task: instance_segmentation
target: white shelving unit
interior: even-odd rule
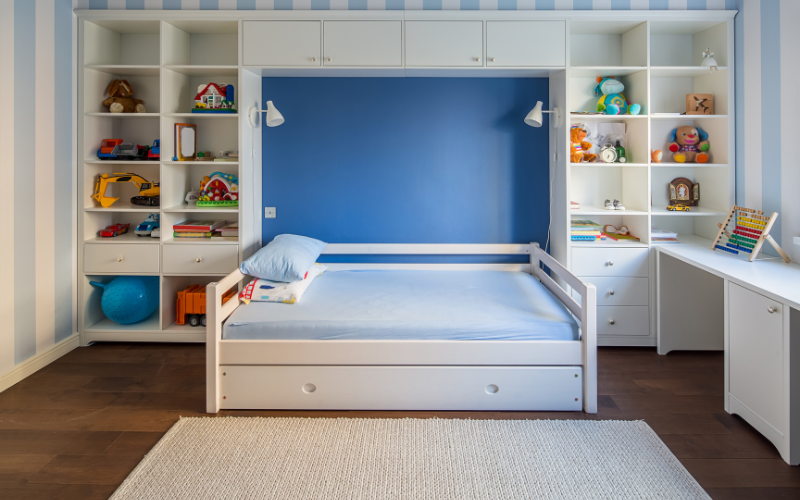
[[[663,16],[638,16],[631,12],[612,23],[579,19],[568,22],[570,59],[564,76],[551,77],[551,106],[563,106],[568,112],[593,111],[597,101],[593,93],[597,77],[614,76],[623,82],[627,101],[642,104],[641,116],[568,115],[563,145],[558,144],[555,149],[566,155],[566,161],[558,161],[552,176],[554,183],[554,227],[551,253],[571,268],[594,269],[594,276],[582,276],[586,281],[598,283],[598,329],[601,345],[655,345],[655,276],[651,253],[650,226],[678,232],[681,245],[709,245],[733,202],[735,173],[733,66],[733,18],[731,13],[707,13],[691,18],[674,19]],[[569,126],[590,122],[626,123],[628,164],[569,163]],[[682,125],[699,126],[709,133],[711,164],[673,163],[667,146],[671,130]],[[589,219],[601,224],[626,225],[640,242],[571,242],[569,219]],[[701,185],[699,206],[688,212],[668,212],[668,183],[676,177],[686,177]],[[648,279],[650,330],[631,320],[643,303],[619,303],[620,288],[632,286],[643,279]],[[714,94],[715,116],[661,115],[685,112],[685,95],[694,92]],[[631,263],[613,253],[622,249],[639,249],[638,257],[648,267],[635,271],[621,267]],[[703,50],[711,48],[720,67],[715,73],[700,65]],[[626,211],[609,211],[602,208],[604,200],[617,198],[627,207]],[[650,163],[650,150],[661,149],[664,153],[664,163]],[[562,99],[553,89],[562,77],[567,89]],[[597,266],[587,266],[575,259],[590,259],[597,254]],[[570,200],[581,203],[581,210],[569,209]],[[591,254],[585,249],[599,249]]]
[[[253,163],[261,158],[250,158],[237,162],[172,162],[175,123],[197,124],[197,145],[199,151],[242,151],[244,139],[251,148],[254,135],[243,139],[241,114],[201,115],[191,113],[198,85],[212,82],[234,84],[239,110],[247,98],[251,104],[260,104],[260,77],[242,75],[239,52],[239,16],[221,14],[213,19],[154,18],[151,14],[141,17],[107,14],[79,18],[79,132],[78,136],[79,162],[79,329],[83,346],[97,340],[192,342],[204,342],[205,329],[176,325],[176,292],[192,284],[207,284],[229,273],[260,241],[260,219],[252,220],[262,204],[253,184],[261,178],[253,175]],[[100,308],[101,291],[88,283],[92,281],[108,282],[118,275],[157,275],[160,283],[160,309],[149,318],[135,325],[120,325],[107,319]],[[191,188],[199,188],[201,178],[217,171],[238,175],[241,195],[239,208],[204,209],[186,205],[183,198]],[[134,184],[110,184],[107,195],[121,198],[109,208],[103,208],[91,198],[97,176],[107,172],[133,172],[160,185],[161,207],[139,207],[127,201],[138,193]],[[241,240],[177,241],[172,237],[171,225],[190,218],[230,220],[250,225]],[[117,138],[145,146],[160,138],[161,161],[101,161],[96,154],[102,139]],[[146,114],[110,114],[101,103],[111,79],[127,79],[134,88],[134,97],[145,101]],[[132,230],[151,213],[160,214],[161,238],[137,237]],[[87,247],[98,245],[90,254],[126,257],[120,261],[122,273],[85,257]],[[98,231],[113,223],[131,223],[130,233],[114,238],[98,238]],[[196,271],[189,270],[183,262],[197,262]],[[170,261],[180,263],[176,269],[168,269]],[[137,263],[123,265],[137,255]]]

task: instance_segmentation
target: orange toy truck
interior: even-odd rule
[[[177,313],[176,324],[181,325],[188,323],[191,327],[201,326],[206,327],[206,286],[192,285],[187,288],[177,293]],[[222,302],[224,304],[237,294],[237,290],[233,288],[223,295]]]

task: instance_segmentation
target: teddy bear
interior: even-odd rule
[[[573,126],[570,131],[571,155],[571,162],[575,163],[586,162],[594,162],[598,155],[587,152],[592,148],[593,145],[587,141],[584,140],[588,134],[586,130],[578,126]]]
[[[621,114],[638,115],[641,111],[641,105],[637,104],[629,104],[625,98],[621,93],[624,89],[624,85],[612,76],[608,77],[597,77],[598,84],[594,90],[595,96],[601,96],[597,103],[597,111],[603,113],[610,115],[617,115]]]
[[[126,80],[115,79],[109,85],[107,91],[109,97],[102,102],[103,105],[108,107],[110,113],[145,113],[146,110],[142,100],[132,98],[133,92],[132,85]]]
[[[671,133],[669,149],[673,154],[674,161],[680,163],[688,162],[707,163],[709,159],[708,151],[710,147],[708,140],[708,134],[699,127],[689,126],[682,126],[673,130]]]

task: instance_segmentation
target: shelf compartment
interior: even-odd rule
[[[222,20],[218,21],[196,20],[187,21],[175,20],[173,21],[164,21],[162,26],[163,42],[163,64],[167,65],[188,66],[231,66],[238,65],[238,20]]]
[[[647,22],[637,21],[619,20],[612,23],[599,23],[595,21],[571,21],[570,26],[570,35],[571,61],[574,66],[647,66]]]
[[[672,76],[668,77],[654,76],[650,79],[651,97],[651,113],[681,113],[686,112],[686,95],[692,93],[703,93],[712,94],[714,98],[714,115],[704,115],[703,118],[725,117],[728,113],[728,71],[721,70],[717,72],[704,72],[694,76]],[[698,115],[679,115],[689,117]],[[658,117],[658,119],[666,119],[669,117]]]
[[[201,181],[205,176],[209,176],[215,172],[221,172],[238,176],[238,164],[232,164],[228,162],[171,162],[162,166],[162,174],[164,181],[161,187],[161,200],[163,205],[170,208],[164,210],[169,211],[174,208],[174,211],[197,211],[218,210],[207,208],[199,208],[185,203],[185,196],[192,189],[199,190]],[[238,212],[237,207],[227,207],[223,209],[234,213]]]
[[[723,119],[716,120],[708,119],[694,120],[691,114],[673,119],[660,119],[651,122],[651,135],[650,142],[652,150],[662,150],[664,162],[658,165],[669,165],[678,162],[673,162],[673,155],[669,148],[671,132],[676,128],[682,126],[693,126],[698,127],[708,133],[710,146],[709,150],[710,160],[709,165],[726,165],[729,161],[729,120]]]
[[[625,213],[632,215],[647,215],[650,202],[648,194],[648,169],[643,169],[619,167],[597,168],[582,166],[592,164],[571,164],[570,173],[570,199],[582,205],[580,210],[569,210],[573,214],[604,214],[617,212],[604,209],[604,201],[617,199],[621,201],[626,208]]]
[[[196,103],[194,99],[199,89],[212,82],[222,85],[234,85],[234,101],[239,103],[238,72],[234,73],[224,70],[216,70],[212,67],[202,67],[202,70],[180,72],[165,68],[162,75],[164,86],[164,110],[167,116],[176,116],[203,117],[213,116],[217,117],[224,116],[237,116],[233,114],[208,114],[190,113]]]
[[[91,68],[86,68],[83,73],[83,91],[85,116],[91,116],[96,114],[105,115],[111,115],[115,117],[158,117],[161,110],[161,93],[159,72],[143,71],[137,75],[116,74]],[[110,83],[116,79],[124,79],[130,84],[133,90],[133,98],[142,100],[147,113],[110,113],[102,103],[108,96],[107,91]],[[126,74],[130,71],[122,71]]]
[[[160,21],[138,20],[96,20],[84,22],[83,35],[84,65],[92,65],[154,66],[159,64],[160,38]]]
[[[139,188],[133,182],[117,183],[107,183],[106,196],[119,198],[111,207],[104,209],[92,197],[97,179],[104,173],[135,173],[150,182],[160,183],[160,169],[158,164],[127,165],[123,168],[114,168],[118,165],[110,166],[95,163],[85,165],[83,179],[83,190],[85,197],[83,203],[84,209],[96,209],[109,210],[118,206],[131,207],[137,207],[129,202],[131,198],[139,195]],[[159,206],[142,208],[155,212],[159,212]]]
[[[727,213],[733,201],[728,195],[733,189],[728,170],[723,168],[699,168],[654,169],[651,173],[652,186],[651,191],[652,204],[654,213],[665,213],[669,216],[680,214],[690,215],[695,213],[700,214],[712,215],[717,212]],[[700,184],[700,207],[691,207],[692,212],[668,212],[665,207],[669,205],[669,183],[677,177],[686,177],[692,181]]]
[[[584,70],[570,72],[569,92],[570,96],[570,111],[587,111],[592,112],[596,111],[598,101],[600,97],[594,95],[594,90],[598,83],[597,77],[604,77],[613,76],[624,85],[623,95],[629,103],[642,105],[640,115],[569,115],[573,117],[579,116],[584,117],[619,117],[616,119],[644,119],[649,112],[648,105],[648,80],[646,68],[635,72],[626,72],[626,74],[617,74],[611,69],[607,71],[596,71],[588,72]]]
[[[112,321],[106,317],[101,308],[101,299],[103,290],[90,284],[91,281],[108,283],[118,276],[116,275],[85,275],[82,279],[84,302],[83,324],[85,332],[156,332],[160,331],[160,307],[147,318],[138,323],[127,325],[120,324]],[[163,303],[161,295],[158,300]]]
[[[719,214],[719,217],[708,216],[694,217],[676,217],[659,213],[654,213],[651,218],[651,222],[652,226],[677,233],[680,243],[659,243],[666,245],[682,244],[693,245],[708,245],[709,249],[713,240],[716,236],[719,230],[717,223],[722,222],[728,212]]]
[[[166,162],[171,160],[175,151],[174,142],[174,124],[180,123],[196,124],[197,151],[210,151],[216,156],[221,151],[230,151],[235,152],[239,150],[239,127],[237,121],[230,119],[212,119],[193,117],[184,117],[164,116],[162,120],[161,139],[161,158]],[[191,163],[196,164],[205,163],[205,162],[175,162],[181,164]],[[225,162],[207,162],[208,163],[221,164]]]
[[[96,157],[97,152],[100,148],[103,140],[108,139],[121,139],[126,143],[131,143],[144,146],[152,146],[153,142],[159,138],[159,124],[160,120],[159,115],[133,119],[117,117],[113,114],[107,113],[101,116],[88,116],[84,118],[83,142],[84,156],[87,161],[109,163]],[[115,162],[111,164],[133,163],[140,164],[146,162],[133,160],[135,161]]]
[[[163,315],[163,328],[165,331],[176,332],[199,333],[205,334],[205,330],[202,326],[194,327],[187,324],[183,325],[177,325],[177,292],[183,290],[194,284],[205,286],[224,277],[224,275],[218,275],[216,276],[164,276],[161,281],[161,300]]]
[[[629,162],[633,164],[647,164],[650,160],[650,155],[648,149],[648,123],[645,117],[631,117],[604,115],[592,115],[600,118],[588,120],[579,119],[575,114],[571,116],[576,117],[570,122],[574,125],[587,124],[586,128],[592,128],[589,124],[598,123],[623,123],[625,126],[625,142],[626,156]],[[590,150],[590,152],[599,156],[600,150],[605,140],[603,137],[596,137],[593,131],[585,140],[594,145]],[[596,165],[602,162],[594,162],[592,163],[569,163],[573,166]],[[615,166],[623,164],[614,164]]]
[[[152,207],[154,210],[144,211],[117,212],[106,209],[103,211],[86,211],[83,215],[83,239],[84,243],[92,245],[97,245],[121,243],[142,244],[159,244],[159,238],[145,237],[136,236],[135,232],[135,228],[147,218],[152,213],[159,213],[158,207]],[[103,238],[98,236],[99,231],[104,229],[113,224],[128,223],[131,225],[127,233],[116,237],[108,238]]]
[[[718,64],[723,67],[728,65],[728,23],[724,20],[654,20],[650,22],[650,66],[685,67],[700,66],[702,61],[702,52],[707,48],[711,49]]]
[[[649,218],[646,213],[634,214],[629,214],[625,212],[603,211],[603,214],[576,214],[574,210],[570,210],[570,220],[580,219],[591,220],[602,226],[608,225],[612,225],[619,229],[622,225],[628,227],[632,235],[640,238],[639,242],[632,241],[622,242],[618,242],[608,239],[604,242],[569,241],[570,246],[579,248],[592,247],[639,248],[647,247],[648,243],[649,230]],[[568,226],[567,233],[569,239],[570,229]]]

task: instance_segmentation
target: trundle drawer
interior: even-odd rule
[[[648,278],[594,277],[579,277],[581,281],[595,285],[596,288],[597,306],[647,306],[649,303],[649,295]],[[581,302],[580,294],[573,290],[572,294],[576,301]]]
[[[572,272],[578,276],[605,277],[648,277],[648,248],[573,248],[572,253]]]
[[[159,246],[155,244],[84,244],[84,273],[126,273],[159,274]]]
[[[649,336],[649,306],[604,306],[602,307],[597,307],[597,335],[632,336]]]
[[[219,369],[221,408],[232,409],[302,409],[431,410],[578,411],[582,409],[582,367],[572,366],[507,367],[312,366],[278,366],[222,365]]]
[[[163,266],[165,274],[227,274],[235,270],[238,266],[238,245],[192,244],[172,244],[163,246]]]

